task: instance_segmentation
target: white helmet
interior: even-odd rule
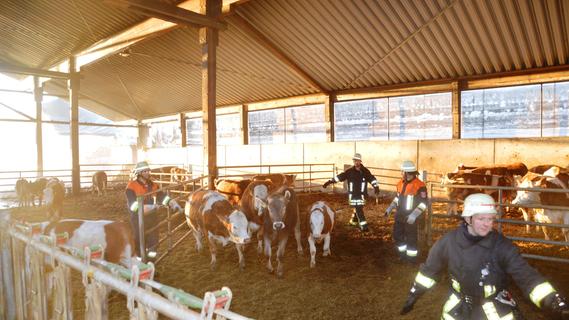
[[[408,160],[404,160],[401,165],[401,171],[411,173],[418,171],[413,161]]]
[[[482,193],[476,193],[468,196],[464,201],[464,209],[462,213],[462,217],[470,217],[476,214],[497,214],[497,212],[494,199],[490,195]]]
[[[352,156],[352,160],[357,160],[361,161],[362,159],[362,157],[360,153],[355,153],[353,157]]]

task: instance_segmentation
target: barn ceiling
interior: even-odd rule
[[[231,11],[223,17],[228,29],[221,31],[217,54],[217,105],[222,106],[318,93],[336,93],[349,90],[489,74],[554,66],[567,65],[569,54],[569,0],[393,0],[387,1],[355,0],[267,0],[225,1],[226,5],[232,2]],[[177,113],[201,110],[201,51],[196,28],[181,26],[162,30],[127,47],[123,46],[81,67],[81,104],[96,112],[116,120],[128,118],[141,119]],[[123,8],[92,0],[5,0],[0,3],[0,63],[12,65],[46,69],[59,65],[71,55],[80,53],[139,24],[148,22],[148,18]],[[46,90],[52,93],[66,94],[66,84],[59,79],[46,82]],[[179,5],[191,10],[199,1],[159,1],[163,3]],[[158,24],[170,24],[159,19]]]

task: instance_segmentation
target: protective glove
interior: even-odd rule
[[[380,190],[378,186],[374,186],[374,192],[376,196],[379,195]]]
[[[416,220],[422,213],[422,212],[420,209],[416,208],[411,212],[407,218],[407,223],[410,224],[414,224]]]
[[[544,308],[550,312],[552,319],[559,320],[569,320],[569,306],[565,298],[558,293],[552,293],[544,298],[543,304]]]
[[[395,202],[392,202],[388,208],[386,210],[384,216],[388,218],[391,214],[392,210],[396,208],[396,206],[397,206]]]
[[[408,313],[413,309],[414,305],[419,298],[426,291],[415,283],[414,284],[410,291],[406,301],[402,308],[400,312],[400,315],[404,315]]]
[[[333,180],[329,180],[327,181],[323,184],[323,188],[327,188],[329,185],[333,183]]]

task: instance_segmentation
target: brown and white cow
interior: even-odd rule
[[[70,235],[65,245],[82,250],[86,247],[99,244],[105,248],[104,256],[107,261],[118,264],[121,264],[129,268],[137,262],[135,254],[134,239],[130,225],[124,222],[118,222],[106,220],[90,220],[66,219],[57,221],[41,223],[42,233],[50,236],[66,232]]]
[[[50,221],[56,221],[61,219],[63,212],[63,203],[65,195],[65,187],[63,183],[56,178],[50,178],[43,191],[43,195],[47,209],[47,215]]]
[[[37,196],[39,200],[39,206],[41,206],[43,201],[43,191],[47,185],[48,179],[44,178],[41,178],[37,179],[33,182],[28,184],[29,190],[30,199],[32,206],[35,206],[35,197]]]
[[[558,165],[548,164],[544,164],[546,165],[542,165],[534,166],[527,171],[539,174],[543,174],[547,171],[549,170],[553,167],[557,167],[560,173],[568,173],[569,171],[569,170]]]
[[[569,174],[565,173],[559,173],[555,166],[551,170],[546,170],[543,175],[531,172],[527,173],[522,179],[518,179],[517,186],[521,188],[563,189],[569,191],[568,187],[569,181]],[[569,193],[558,193],[543,191],[539,192],[535,191],[522,190],[518,190],[516,198],[511,203],[518,205],[533,205],[562,206],[569,207]],[[524,219],[529,222],[531,210],[535,213],[534,219],[538,222],[543,223],[569,224],[569,210],[561,210],[538,208],[533,209],[523,208]],[[569,228],[562,229],[566,241],[569,241]],[[545,239],[549,240],[549,237],[546,226],[541,226],[544,233]]]
[[[467,173],[471,173],[487,175],[513,176],[516,175],[524,176],[528,171],[527,166],[520,162],[516,163],[506,164],[501,164],[485,166],[480,166],[476,167],[472,166],[465,166],[464,164],[460,164],[454,172],[446,174],[448,178],[452,178],[456,175]]]
[[[493,187],[500,186],[505,186],[514,187],[514,178],[508,175],[490,175],[474,173],[460,172],[455,174],[450,179],[448,175],[443,176],[442,183],[443,185],[476,185]],[[491,195],[497,200],[499,190],[471,188],[471,189],[455,187],[450,187],[444,186],[450,201],[447,212],[449,214],[457,214],[458,205],[457,200],[464,200],[469,195],[475,193],[485,193]],[[508,199],[512,197],[513,192],[505,190],[502,193],[503,199]]]
[[[279,188],[282,186],[290,187],[293,188],[296,177],[296,175],[290,174],[275,173],[273,174],[262,174],[256,175],[251,179],[254,181],[268,180],[272,182],[275,188]]]
[[[330,247],[331,233],[334,227],[335,213],[325,201],[317,201],[311,206],[308,218],[308,224],[310,227],[310,233],[308,237],[311,258],[310,263],[311,268],[315,267],[315,262],[316,249],[315,242],[320,243],[324,240],[323,249],[323,256],[327,256],[330,255]]]
[[[15,187],[16,194],[18,199],[18,206],[21,207],[26,207],[30,205],[30,193],[29,186],[30,182],[23,178],[21,178],[17,180]]]
[[[106,194],[107,182],[107,174],[103,171],[98,171],[93,174],[92,179],[92,193],[93,195],[96,191],[98,196],[104,195]]]
[[[248,232],[250,237],[252,237],[253,233],[257,233],[258,245],[257,250],[260,255],[262,252],[262,232],[264,212],[268,209],[268,196],[275,188],[271,181],[267,180],[261,180],[259,181],[252,181],[248,185],[243,193],[240,204],[241,209],[246,216],[248,221]]]
[[[226,179],[221,179],[215,182],[215,186],[216,190],[227,197],[231,204],[235,206],[239,205],[241,199],[244,192],[247,187],[251,182],[251,179],[236,180]]]
[[[297,251],[299,254],[303,253],[300,236],[300,224],[298,204],[296,194],[293,189],[284,186],[271,193],[268,197],[268,209],[264,214],[263,229],[264,251],[268,259],[267,268],[271,274],[274,270],[271,262],[272,242],[276,241],[278,243],[277,256],[277,276],[282,277],[284,273],[283,259],[288,238],[290,233],[294,231],[297,244]]]
[[[249,242],[250,238],[247,232],[247,220],[244,213],[234,208],[225,197],[216,191],[206,190],[201,190],[190,195],[185,208],[185,213],[187,222],[191,229],[196,240],[196,247],[199,252],[203,249],[202,237],[206,236],[208,240],[211,257],[211,270],[215,269],[216,265],[216,242],[226,246],[231,243],[235,243],[239,258],[239,266],[242,271],[245,266],[245,262],[243,252],[244,245]]]

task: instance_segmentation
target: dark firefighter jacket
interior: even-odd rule
[[[360,170],[358,170],[353,166],[349,168],[343,172],[337,175],[334,179],[337,183],[346,180],[347,180],[348,184],[348,193],[349,201],[350,205],[364,205],[367,197],[367,183],[371,183],[373,187],[378,187],[378,183],[376,179],[367,168],[361,165]]]
[[[420,286],[427,289],[433,286],[440,272],[447,266],[451,279],[451,293],[443,309],[443,318],[448,319],[497,319],[512,312],[512,307],[501,303],[497,303],[495,299],[496,295],[508,287],[507,276],[511,276],[517,285],[530,300],[540,308],[544,297],[555,291],[551,285],[533,268],[521,257],[516,246],[508,239],[496,231],[492,231],[485,237],[478,241],[469,240],[465,223],[455,230],[450,232],[436,242],[430,251],[426,263],[422,265],[415,281]],[[470,317],[464,318],[458,310],[460,304],[464,304],[465,296],[472,301],[473,308]]]

